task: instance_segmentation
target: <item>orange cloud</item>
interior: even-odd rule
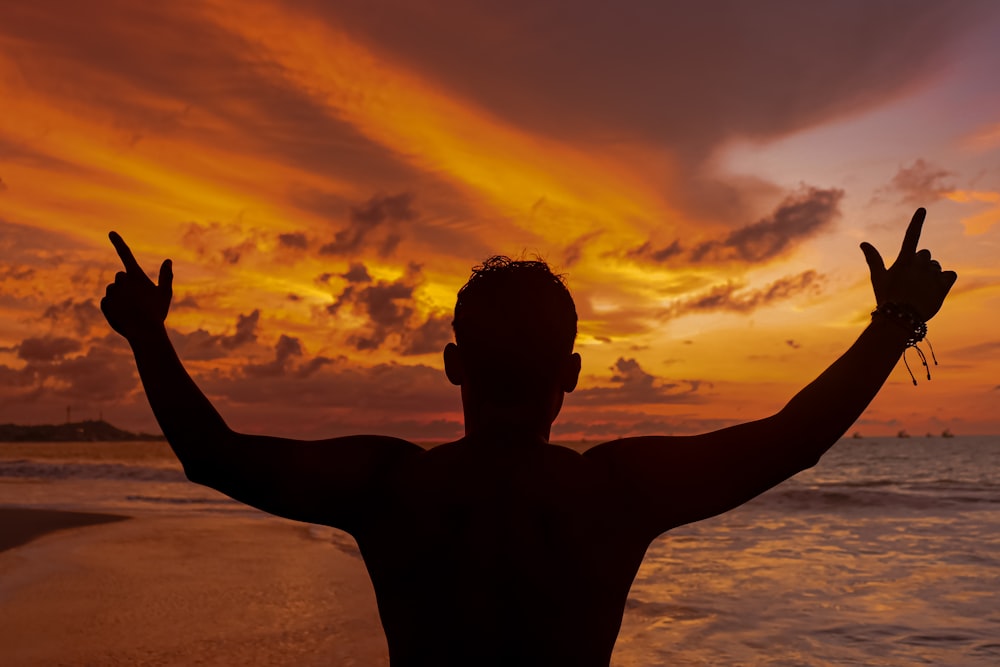
[[[949,200],[961,203],[982,203],[990,205],[987,209],[973,215],[961,219],[966,235],[981,235],[991,230],[993,226],[1000,223],[1000,192],[986,191],[955,190],[944,195]]]
[[[258,2],[215,7],[211,19],[262,49],[297,85],[325,103],[331,113],[409,163],[457,183],[489,207],[551,242],[564,242],[567,235],[579,236],[604,225],[620,225],[632,220],[670,217],[670,208],[657,192],[612,157],[519,130],[471,101],[465,100],[352,38],[348,33],[329,24]],[[540,209],[534,206],[540,200],[547,204]]]

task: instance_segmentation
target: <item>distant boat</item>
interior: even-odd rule
[[[954,438],[954,434],[947,428],[942,431],[941,436],[941,437],[946,438]]]
[[[856,431],[850,436],[854,439],[862,439],[863,437],[860,431]]]
[[[911,436],[904,430],[900,430],[897,434],[898,439],[899,438],[908,438]]]
[[[926,435],[927,438],[931,438],[935,435],[930,432],[927,432]]]

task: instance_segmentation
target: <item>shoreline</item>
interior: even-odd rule
[[[379,621],[374,593],[361,558],[344,548],[350,538],[333,530],[267,516],[237,516],[209,513],[146,513],[93,529],[64,532],[0,554],[0,663],[25,667],[49,667],[53,665],[134,665],[155,663],[164,667],[254,665],[330,665],[388,667],[388,652]],[[32,511],[0,506],[0,533],[10,519],[33,526],[35,534],[44,534],[44,529],[107,523],[118,518],[94,513]]]
[[[26,544],[48,534],[69,529],[123,521],[132,518],[123,515],[73,511],[0,506],[0,553]]]

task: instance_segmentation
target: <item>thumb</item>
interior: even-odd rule
[[[159,272],[158,283],[158,287],[170,294],[172,293],[172,281],[173,277],[172,268],[172,261],[169,259],[165,259],[161,265]]]
[[[873,282],[880,279],[886,272],[886,268],[883,260],[876,248],[867,242],[863,242],[860,246],[870,270],[871,276]]]

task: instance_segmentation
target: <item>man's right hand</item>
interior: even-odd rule
[[[158,284],[154,284],[141,268],[130,249],[118,234],[113,231],[108,235],[126,269],[117,273],[114,282],[107,286],[106,295],[101,302],[101,309],[111,327],[127,339],[146,334],[162,326],[168,312],[172,294],[172,264],[170,259],[164,260],[159,271]]]
[[[925,209],[919,208],[914,214],[906,231],[900,251],[892,266],[887,269],[879,252],[869,242],[862,243],[861,248],[869,266],[877,306],[890,302],[911,307],[924,323],[931,319],[938,311],[957,277],[955,271],[942,271],[941,265],[931,257],[928,249],[917,250],[918,243],[926,213]]]

